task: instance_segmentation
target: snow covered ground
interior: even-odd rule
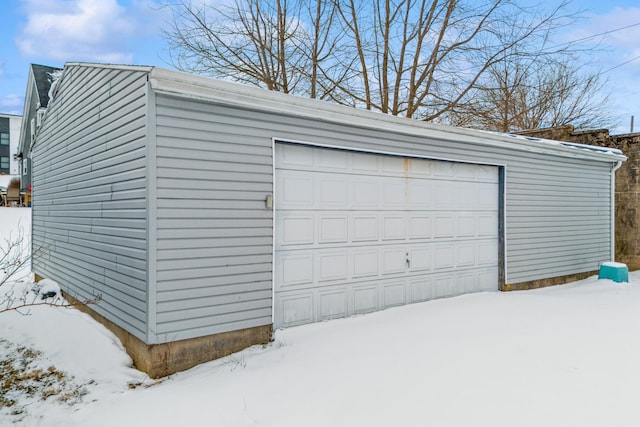
[[[18,405],[0,409],[0,426],[190,426],[636,426],[640,424],[640,273],[631,273],[631,284],[617,284],[594,277],[573,284],[530,291],[505,293],[491,292],[438,300],[391,309],[377,313],[278,331],[270,346],[258,346],[156,382],[130,367],[130,360],[115,337],[89,317],[73,309],[35,307],[27,316],[12,312],[0,315],[0,361],[21,345],[42,352],[34,363],[64,372],[68,389],[79,391],[75,398],[60,403],[54,396],[44,399],[18,395]],[[4,210],[0,208],[0,226],[5,228]],[[10,415],[19,406],[22,412]]]

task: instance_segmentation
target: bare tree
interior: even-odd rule
[[[61,307],[72,307],[76,305],[67,301],[62,297],[61,292],[57,284],[50,286],[39,284],[34,284],[29,281],[31,274],[31,263],[34,255],[43,250],[40,249],[31,250],[29,237],[22,226],[19,226],[15,233],[11,233],[4,241],[0,242],[0,314],[11,311],[15,311],[25,314],[30,307],[42,305]],[[99,295],[91,299],[82,300],[77,304],[86,305],[94,304],[102,299]]]
[[[272,90],[330,100],[339,103],[417,119],[460,123],[469,121],[468,113],[488,102],[484,100],[478,105],[477,96],[494,96],[500,79],[511,80],[511,70],[503,65],[552,62],[560,55],[579,51],[576,46],[569,44],[550,47],[550,38],[557,29],[574,21],[576,16],[566,11],[568,2],[562,1],[550,10],[520,6],[516,0],[312,0],[234,0],[230,5],[217,6],[182,0],[172,5],[173,19],[165,34],[171,45],[171,62],[179,69],[260,86]],[[568,105],[556,111],[560,116],[571,111]],[[509,76],[499,76],[501,71],[507,71]]]
[[[205,3],[178,2],[172,6],[174,14],[171,28],[165,32],[171,47],[171,61],[177,69],[262,87],[267,89],[319,98],[326,98],[344,72],[343,64],[331,62],[340,39],[331,33],[336,13],[331,3],[320,0],[313,2],[293,0],[239,0],[231,5],[212,6]]]
[[[571,124],[578,128],[594,128],[605,127],[614,122],[608,97],[604,90],[605,82],[597,72],[584,72],[572,55],[562,52],[546,57],[543,62],[532,58],[514,56],[491,66],[478,84],[470,93],[469,99],[445,118],[451,124],[505,132],[515,131],[545,127],[553,127]]]

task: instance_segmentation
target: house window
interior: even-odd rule
[[[7,133],[0,133],[0,145],[9,145],[9,134]]]
[[[9,169],[9,161],[10,161],[9,157],[0,157],[0,169]]]

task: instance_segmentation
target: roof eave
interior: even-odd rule
[[[237,106],[255,110],[277,112],[293,116],[344,124],[432,138],[447,141],[454,141],[486,146],[504,147],[506,143],[513,149],[524,151],[609,162],[625,161],[627,157],[620,151],[615,149],[597,151],[591,146],[576,144],[569,145],[556,141],[537,138],[533,139],[521,136],[454,127],[388,115],[374,112],[276,92],[248,86],[156,67],[151,67],[149,79],[152,89],[159,93],[213,102],[224,105]]]

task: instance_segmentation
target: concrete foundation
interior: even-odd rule
[[[503,291],[527,290],[541,288],[551,286],[564,284],[579,280],[582,280],[594,275],[598,275],[598,270],[589,272],[581,273],[572,275],[549,278],[513,284],[505,284]]]
[[[272,325],[267,325],[195,338],[154,345],[147,344],[99,314],[72,296],[64,293],[64,297],[79,310],[88,314],[116,335],[120,340],[133,361],[136,368],[146,373],[153,378],[158,378],[191,368],[199,364],[220,358],[254,345],[265,344],[270,342],[272,335]],[[36,275],[36,281],[42,280],[40,276]]]

